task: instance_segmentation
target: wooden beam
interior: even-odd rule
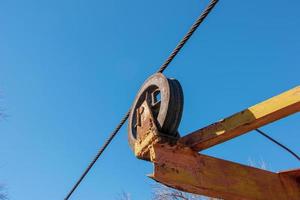
[[[300,111],[300,86],[298,86],[277,96],[276,96],[233,115],[218,122],[198,130],[179,139],[178,143],[192,148],[193,150],[198,151],[206,149],[217,144],[221,143],[245,133],[290,115]]]
[[[276,200],[300,200],[300,184],[292,177],[283,173],[279,174],[251,167],[223,160],[200,154],[188,148],[178,148],[178,146],[171,147],[166,145],[157,144],[150,150],[151,160],[154,164],[154,172],[150,177],[161,183],[180,190],[193,193],[217,198],[233,200],[265,200],[269,199]]]

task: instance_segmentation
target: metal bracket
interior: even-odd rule
[[[134,150],[135,156],[141,159],[145,160],[150,161],[150,149],[151,149],[153,145],[160,143],[166,143],[170,145],[172,145],[176,144],[177,140],[179,139],[179,135],[176,137],[165,134],[159,132],[156,123],[157,123],[153,116],[153,114],[147,100],[145,100],[142,104],[137,110],[137,117],[136,115],[137,121],[137,139],[135,143],[134,144]]]

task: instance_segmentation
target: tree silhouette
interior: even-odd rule
[[[2,186],[0,186],[0,200],[7,200],[7,198],[8,200],[7,195],[4,191],[4,187]]]
[[[189,193],[180,191],[160,184],[155,184],[154,183],[153,188],[152,200],[218,200],[218,199],[207,197],[206,197],[199,195]],[[124,192],[122,192],[118,197],[116,200],[131,200],[130,196],[128,193]]]
[[[153,188],[153,195],[152,199],[155,200],[217,200],[219,199],[212,198],[194,194],[189,193],[174,189],[160,184],[155,184]]]

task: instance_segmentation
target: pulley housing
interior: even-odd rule
[[[129,144],[137,156],[143,159],[147,159],[148,152],[148,147],[151,143],[160,141],[169,142],[175,141],[179,136],[179,135],[177,130],[181,119],[183,108],[183,92],[180,83],[176,80],[167,78],[161,73],[156,73],[146,80],[140,89],[133,103],[128,123],[128,138]]]

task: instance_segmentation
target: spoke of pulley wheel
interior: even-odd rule
[[[187,33],[183,38],[178,44],[167,59],[166,60],[161,66],[159,70],[157,72],[161,73],[165,72],[164,71],[169,65],[193,34],[199,26],[204,20],[215,6],[218,2],[218,0],[212,0],[196,21],[192,26]],[[65,198],[65,200],[68,200],[72,194],[76,189],[84,178],[88,173],[93,166],[101,155],[124,124],[128,118],[130,114],[130,108],[121,121],[115,129],[110,135],[104,144],[98,151],[98,152],[92,161],[84,171],[83,173],[69,192]]]

